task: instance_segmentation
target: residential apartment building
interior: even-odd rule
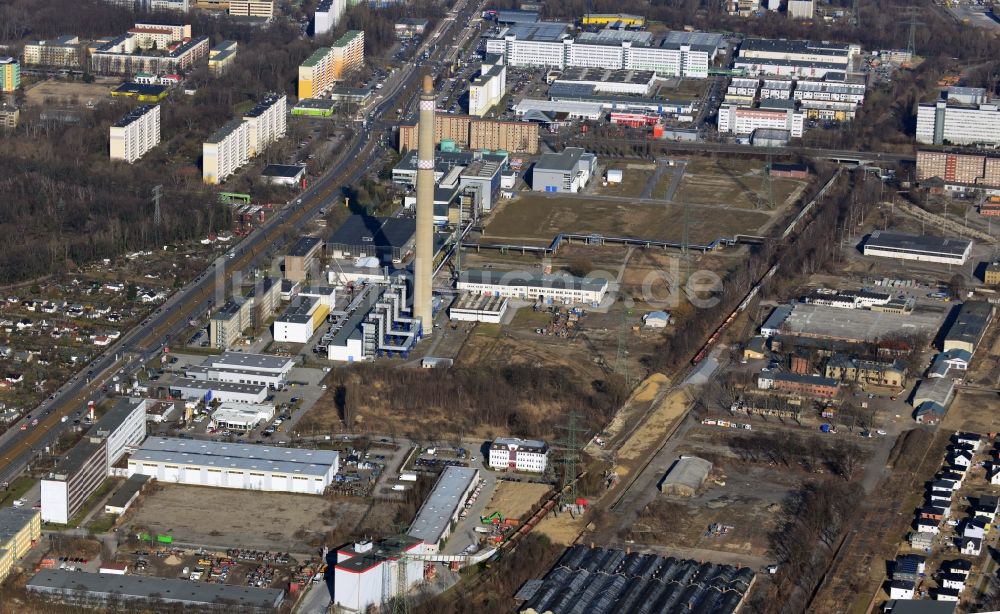
[[[1000,284],[1000,262],[993,262],[988,264],[984,270],[984,281],[986,284],[995,285]]]
[[[322,240],[316,237],[306,237],[299,238],[284,258],[284,275],[286,279],[296,282],[304,282],[308,277],[322,249]]]
[[[361,68],[364,64],[364,31],[352,30],[347,32],[332,44],[333,80],[341,80],[348,74]]]
[[[491,444],[489,454],[489,467],[498,470],[510,470],[543,473],[547,465],[549,449],[545,442],[537,440],[529,440],[514,438],[497,438]]]
[[[143,105],[134,108],[127,115],[110,127],[110,158],[124,161],[131,164],[141,157],[160,142],[160,105]]]
[[[209,323],[210,347],[228,349],[234,346],[236,342],[243,339],[243,332],[251,326],[251,303],[242,297],[230,298],[221,308],[211,314]]]
[[[1000,107],[996,104],[963,105],[951,104],[945,100],[940,100],[935,103],[923,104],[918,105],[916,139],[918,143],[941,145],[1000,145]]]
[[[254,157],[260,153],[270,144],[285,136],[287,129],[287,97],[282,94],[270,94],[245,114],[243,118],[248,127],[248,158]]]
[[[20,66],[17,60],[12,57],[0,57],[0,92],[14,92],[20,85]]]
[[[43,521],[61,524],[66,524],[80,509],[90,494],[94,492],[107,476],[107,444],[103,439],[86,437],[65,456],[41,482],[41,515]]]
[[[69,35],[50,40],[42,40],[26,43],[23,52],[24,61],[25,65],[32,65],[71,68],[78,68],[82,65],[83,49],[77,36]]]
[[[337,27],[347,7],[347,0],[320,0],[317,6],[314,16],[314,36],[321,36],[328,33]]]
[[[234,64],[238,48],[238,42],[226,40],[222,42],[210,49],[208,63],[209,69],[212,74],[217,76],[225,73]]]
[[[154,41],[171,36],[161,33],[153,34],[147,31],[139,32],[130,31],[130,33],[116,38],[95,48],[91,56],[91,68],[94,73],[102,75],[122,75],[143,72],[154,74],[177,73],[191,69],[198,61],[207,58],[209,50],[209,38],[205,36],[183,41],[176,41],[166,44],[166,52],[152,48]],[[143,42],[149,42],[151,46],[144,46]]]
[[[925,181],[935,178],[942,180],[946,190],[963,191],[974,188],[1000,188],[1000,158],[985,153],[917,150],[917,181]]]
[[[38,510],[10,507],[2,507],[0,511],[0,583],[2,583],[10,573],[16,563],[27,555],[29,551],[41,538],[41,515]]]
[[[299,66],[298,81],[298,99],[317,98],[333,87],[335,80],[333,74],[333,56],[332,49],[328,47],[319,47]]]
[[[17,107],[4,103],[0,103],[0,128],[11,129],[16,128],[19,118],[19,110]]]
[[[210,184],[219,184],[241,167],[249,160],[249,126],[246,121],[235,119],[228,122],[208,139],[203,145],[203,182]]]
[[[471,116],[440,113],[435,115],[434,137],[436,145],[445,139],[451,139],[459,148],[476,150],[487,149],[492,151],[501,150],[512,152],[534,154],[539,152],[538,124],[533,122],[511,121],[477,119]],[[401,124],[399,128],[399,151],[415,151],[417,147],[417,124]]]
[[[230,0],[228,11],[231,16],[252,17],[271,19],[274,15],[274,4],[273,0]]]
[[[484,64],[480,74],[471,81],[469,89],[469,115],[482,118],[491,109],[502,100],[506,93],[506,66],[499,64],[488,66]]]
[[[789,109],[767,109],[744,107],[731,104],[725,104],[718,110],[718,133],[730,133],[740,135],[749,135],[759,128],[767,128],[787,130],[792,138],[802,137],[804,126],[804,116],[802,112]]]

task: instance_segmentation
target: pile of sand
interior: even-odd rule
[[[180,565],[183,561],[175,555],[169,555],[164,561],[166,565],[173,566]]]

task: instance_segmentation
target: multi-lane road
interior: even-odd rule
[[[0,481],[10,480],[23,470],[34,455],[43,453],[72,423],[76,412],[84,411],[88,401],[100,399],[105,394],[101,387],[114,385],[114,377],[126,382],[146,361],[158,354],[169,339],[183,330],[190,318],[199,316],[227,297],[227,290],[236,274],[270,264],[273,249],[282,245],[323,208],[331,206],[341,199],[341,189],[365,173],[383,152],[383,144],[391,141],[391,124],[381,121],[383,117],[406,104],[416,91],[422,71],[412,63],[403,66],[390,77],[362,121],[357,122],[354,136],[335,164],[295,200],[239,243],[194,280],[176,292],[153,314],[126,334],[113,346],[85,367],[24,419],[0,437]],[[435,69],[448,51],[464,44],[470,31],[464,28],[461,39],[453,32],[457,24],[467,24],[474,11],[482,10],[482,2],[467,8],[470,0],[462,0],[416,51],[417,56],[433,47],[427,68]]]

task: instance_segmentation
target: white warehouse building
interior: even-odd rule
[[[867,239],[863,248],[864,255],[928,262],[961,265],[965,264],[971,254],[972,241],[959,238],[947,238],[924,235],[913,235],[875,230]]]
[[[500,470],[510,470],[543,473],[547,465],[549,449],[545,442],[537,440],[529,440],[514,438],[496,438],[491,445],[489,453],[489,468]]]
[[[157,437],[149,437],[128,461],[128,476],[136,474],[148,475],[164,483],[171,483],[275,492],[322,494],[332,482],[339,469],[339,455],[337,451],[314,450]]]
[[[207,381],[267,386],[273,389],[281,388],[287,380],[289,374],[295,363],[292,358],[269,355],[226,351],[221,355],[208,357],[198,366],[189,367],[184,373],[187,378]]]
[[[262,404],[250,403],[222,403],[212,414],[212,422],[216,428],[240,431],[250,431],[262,423],[269,422],[275,415],[275,405],[267,403]]]
[[[210,401],[245,403],[261,403],[265,401],[268,389],[267,385],[253,384],[241,384],[185,378],[177,378],[169,387],[171,394],[176,398]]]
[[[448,466],[441,474],[432,492],[424,502],[406,535],[423,541],[425,545],[425,552],[429,554],[437,554],[442,541],[450,535],[453,524],[458,521],[460,512],[479,481],[479,470],[472,468]]]

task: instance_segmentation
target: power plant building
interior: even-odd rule
[[[369,540],[361,541],[338,549],[336,553],[336,564],[333,568],[334,580],[333,605],[339,611],[365,612],[391,598],[398,596],[400,587],[406,593],[423,579],[424,561],[417,557],[424,554],[426,549],[422,540],[405,535],[399,535],[374,543]]]
[[[311,296],[304,296],[300,294],[292,302],[285,312],[274,321],[273,328],[273,338],[275,342],[302,344],[308,343],[312,336],[330,313],[330,305],[319,298]]]
[[[577,147],[568,147],[560,153],[544,153],[535,164],[532,171],[532,189],[536,191],[569,193],[576,193],[585,187],[596,171],[597,165],[597,156]]]
[[[335,451],[315,450],[158,437],[150,437],[128,460],[128,472],[130,476],[138,473],[156,478],[160,482],[275,492],[322,494],[332,482],[339,469],[339,453]]]
[[[362,284],[356,291],[356,295],[341,317],[335,323],[324,342],[327,343],[327,356],[329,360],[343,362],[370,360],[387,355],[400,355],[405,357],[422,335],[418,321],[411,317],[411,310],[407,309],[408,292],[406,283],[399,278],[391,281],[373,281]]]
[[[122,160],[131,164],[140,158],[148,151],[160,143],[160,105],[143,105],[134,108],[124,117],[110,127],[110,159],[115,160]]]

